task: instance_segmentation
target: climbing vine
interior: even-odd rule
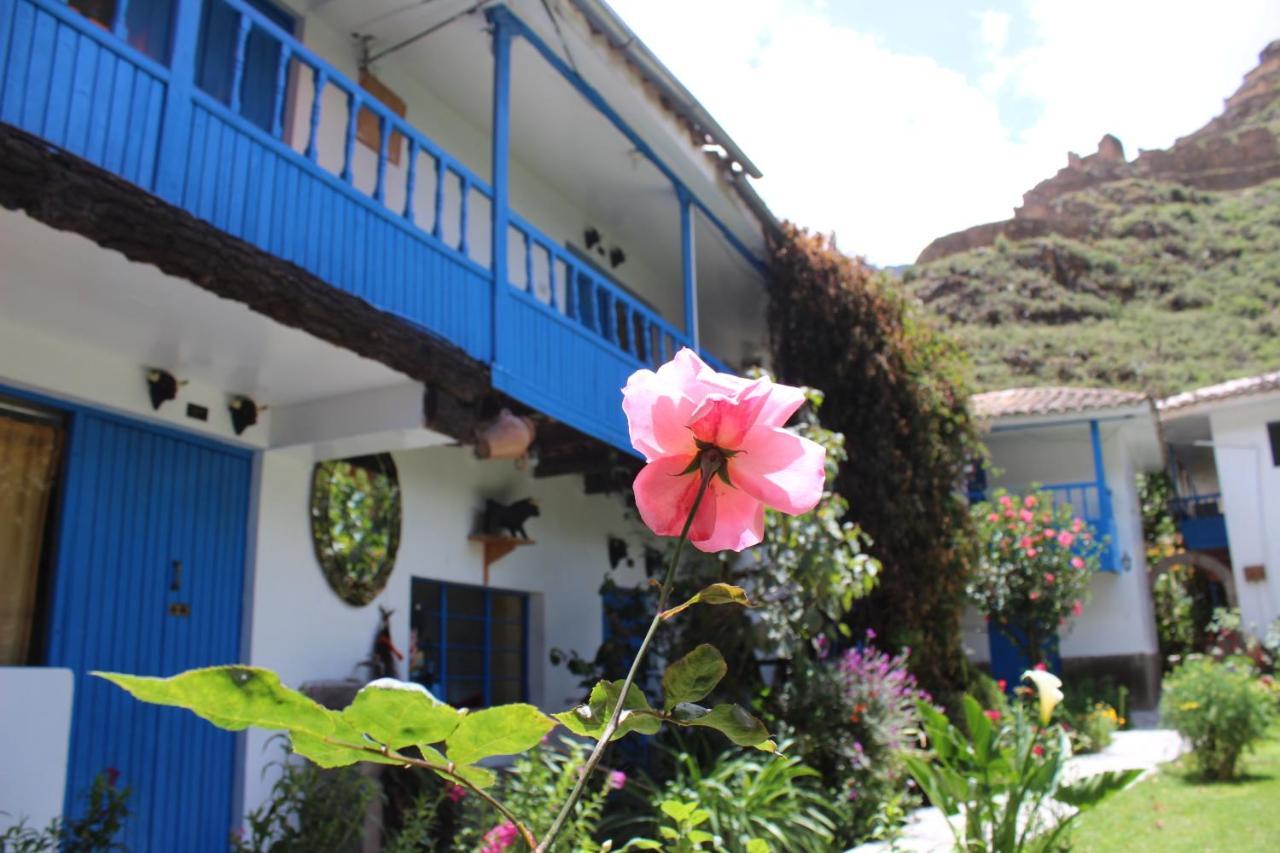
[[[958,345],[931,326],[889,277],[840,252],[833,239],[787,224],[772,244],[769,321],[775,368],[781,381],[824,388],[823,424],[844,435],[850,463],[842,467],[835,485],[849,503],[851,516],[872,539],[870,553],[884,564],[878,589],[848,616],[858,629],[873,628],[890,644],[911,646],[913,665],[923,686],[937,696],[960,684],[964,657],[959,644],[958,618],[964,598],[965,574],[975,544],[961,485],[968,464],[982,452],[967,407],[967,363]]]

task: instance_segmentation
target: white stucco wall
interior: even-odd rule
[[[1221,407],[1210,414],[1215,461],[1222,493],[1235,582],[1245,623],[1255,630],[1262,630],[1280,615],[1280,467],[1274,466],[1266,426],[1268,422],[1280,421],[1280,395]],[[1264,565],[1266,578],[1262,581],[1246,582],[1243,568],[1251,565]]]
[[[625,586],[638,584],[642,575],[638,523],[628,519],[618,498],[585,495],[580,476],[537,479],[516,470],[510,461],[478,461],[467,448],[438,447],[394,454],[403,495],[403,529],[396,567],[377,603],[393,610],[393,639],[402,652],[408,649],[411,579],[417,577],[476,585],[483,583],[481,546],[467,541],[485,497],[507,501],[532,496],[537,499],[541,514],[526,525],[537,545],[519,548],[491,567],[491,587],[530,592],[530,646],[527,650],[532,701],[549,710],[562,710],[581,698],[574,675],[548,662],[549,649],[575,650],[590,658],[601,640],[602,616],[598,587],[608,570],[607,539],[610,534],[628,539],[637,568],[622,566],[612,575]],[[269,451],[263,454],[260,511],[252,586],[253,604],[250,619],[249,662],[277,670],[288,685],[352,676],[354,664],[368,656],[378,622],[378,606],[354,608],[340,601],[326,584],[313,554],[308,516],[311,457],[287,451]],[[244,781],[246,811],[262,801],[273,778],[262,776],[263,764],[279,755],[275,748],[264,749],[268,736],[254,731],[248,735]]]
[[[1092,579],[1081,617],[1069,621],[1060,632],[1062,655],[1067,658],[1156,653],[1157,643],[1152,605],[1147,578],[1136,477],[1140,470],[1149,469],[1154,458],[1155,433],[1151,421],[1145,417],[1099,422],[1104,468],[1117,528],[1112,545],[1123,569],[1118,573],[1100,572]],[[995,471],[988,485],[1024,491],[1032,483],[1046,484],[1091,481],[1095,478],[1088,423],[1078,421],[1061,425],[1050,424],[993,432],[986,437]],[[963,619],[964,643],[976,662],[991,659],[984,620],[971,608]]]

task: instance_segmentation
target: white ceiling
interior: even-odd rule
[[[78,235],[56,230],[19,213],[0,209],[0,317],[144,365],[159,365],[187,378],[233,393],[247,394],[262,403],[284,405],[407,382],[407,378],[394,370],[254,313],[241,303],[221,298],[185,280],[169,276],[150,265],[133,262]]]

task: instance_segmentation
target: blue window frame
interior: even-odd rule
[[[528,596],[523,593],[413,578],[411,592],[411,647],[410,678],[428,688],[433,694],[454,706],[473,708],[528,700]]]

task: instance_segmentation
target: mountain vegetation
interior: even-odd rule
[[[1218,118],[1165,151],[1150,151],[1126,162],[1118,139],[1104,136],[1096,155],[1070,157],[1067,167],[1029,192],[1012,220],[980,226],[937,239],[902,276],[906,289],[945,322],[974,361],[975,384],[982,390],[1016,386],[1055,385],[1116,386],[1161,395],[1280,368],[1280,41],[1262,52],[1261,60]]]

